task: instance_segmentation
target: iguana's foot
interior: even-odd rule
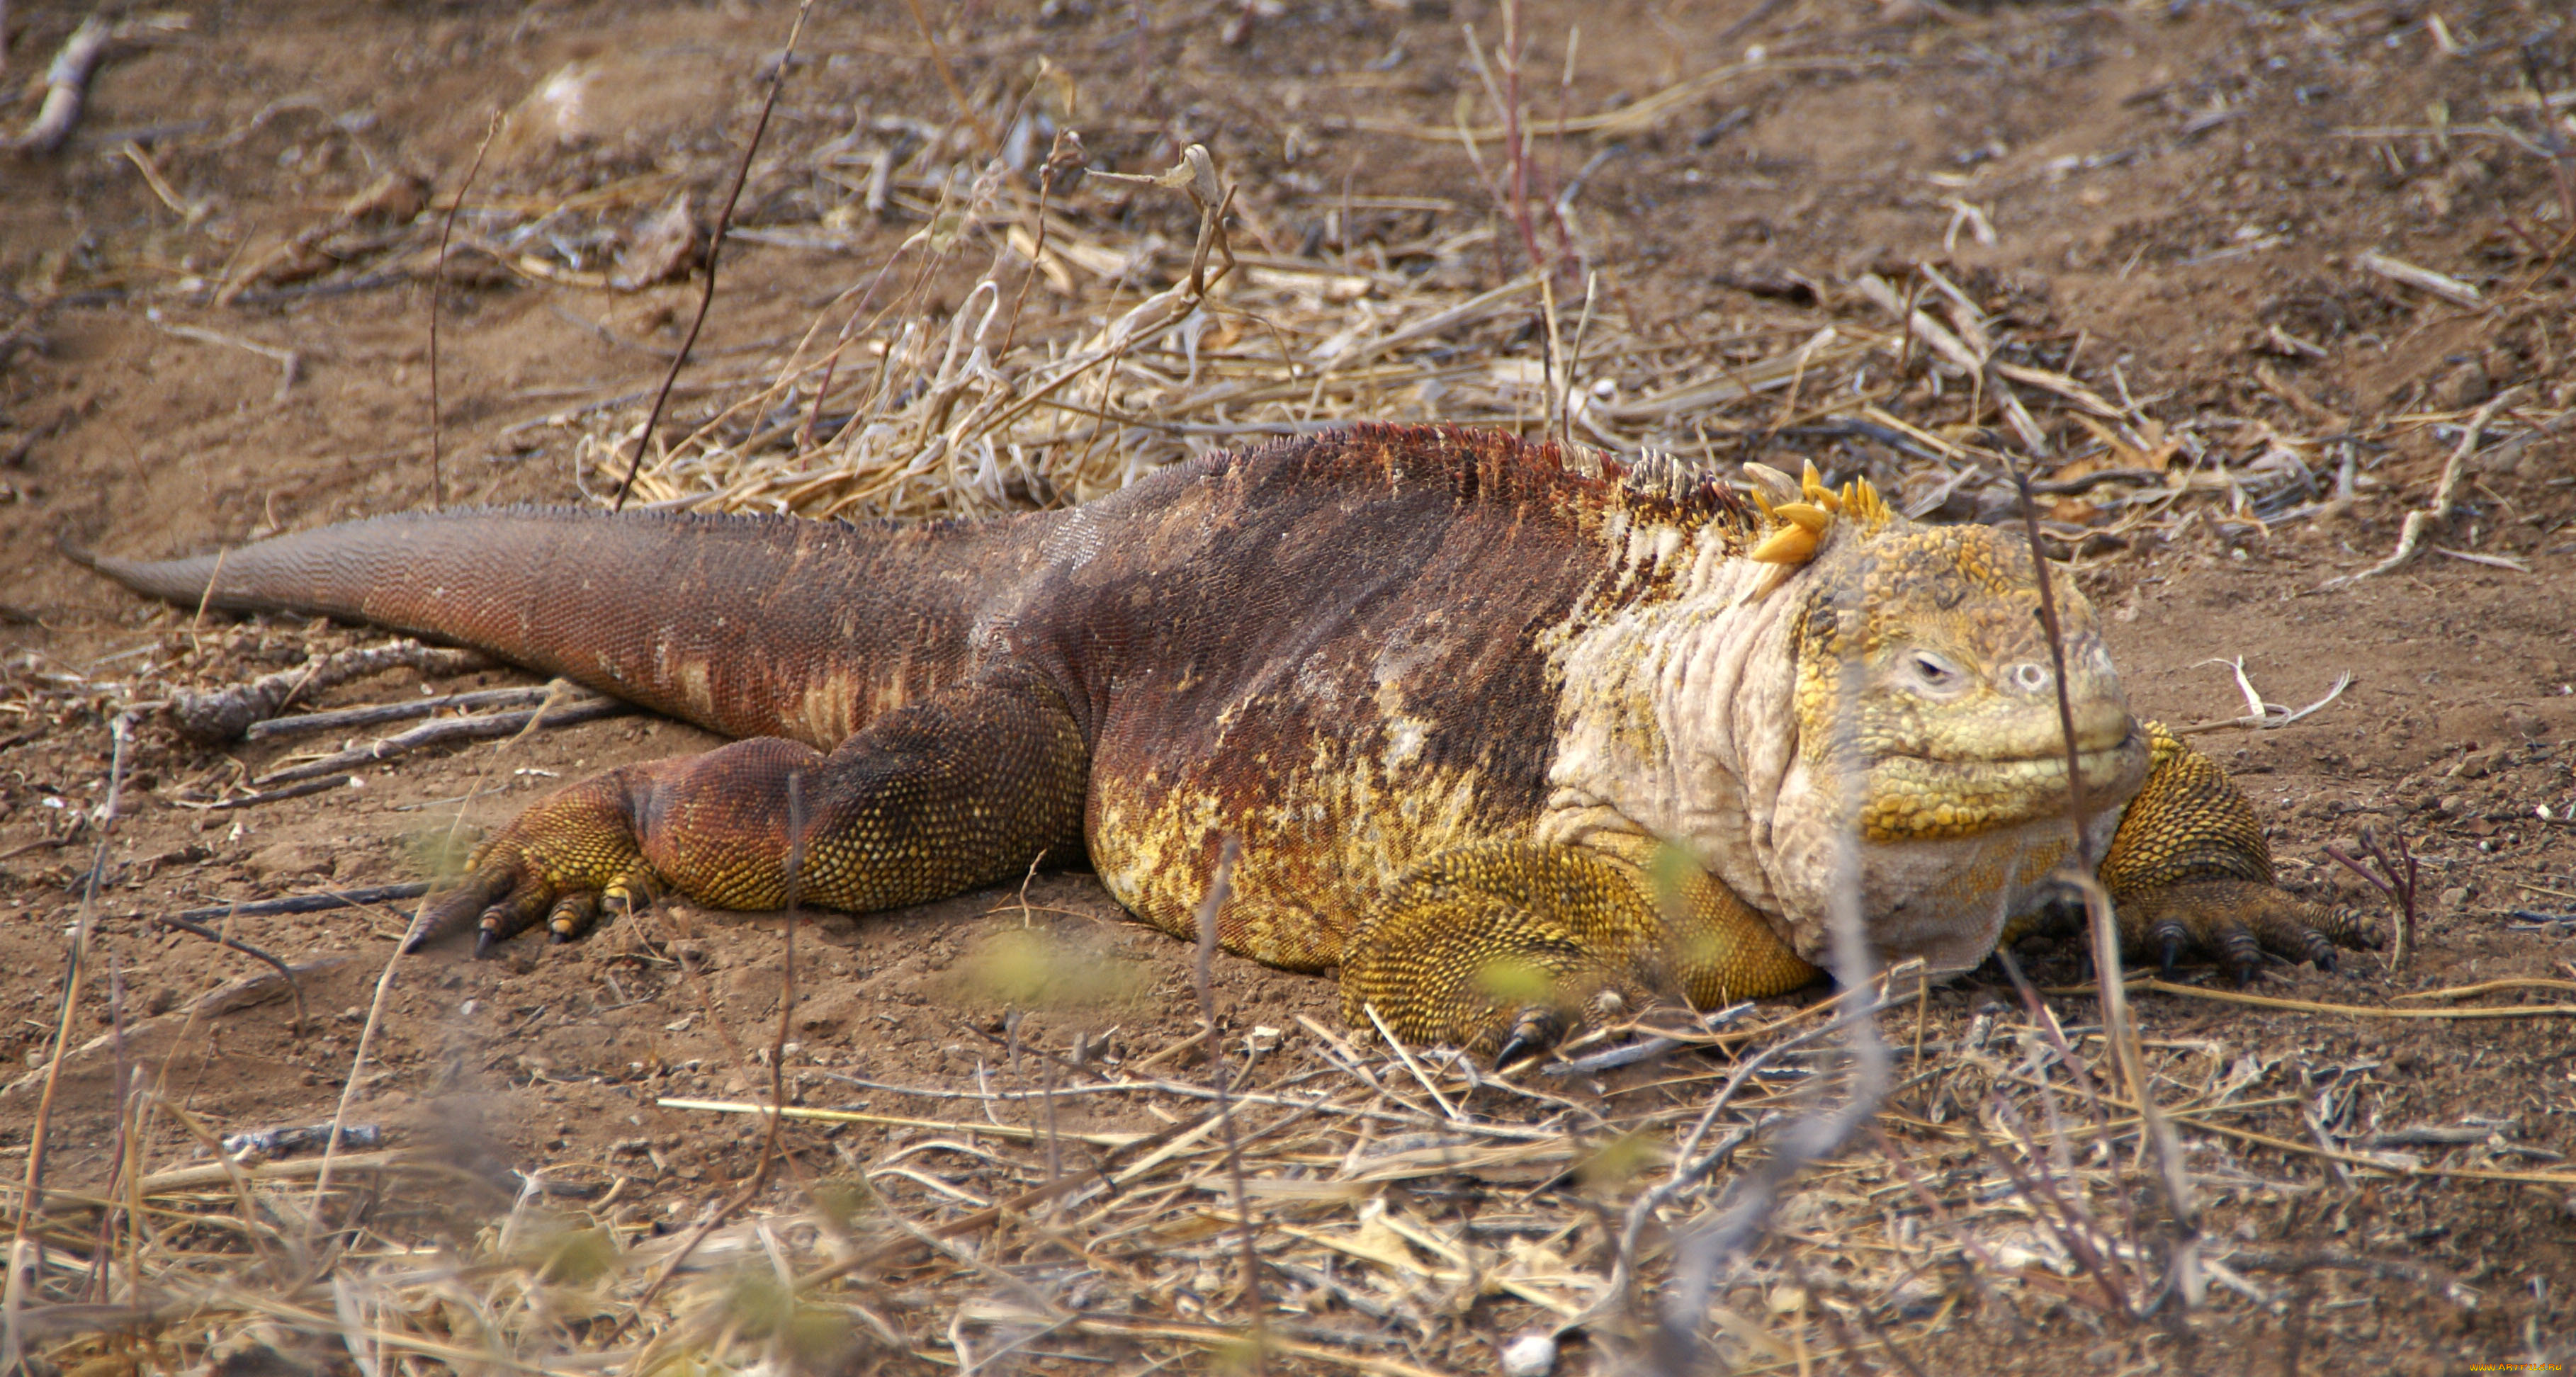
[[[464,882],[423,902],[411,947],[476,923],[480,955],[541,920],[556,942],[578,939],[608,906],[640,907],[666,889],[712,908],[768,912],[798,902],[859,913],[923,902],[1023,874],[1036,857],[1080,844],[1088,762],[1082,731],[1050,684],[1031,672],[1013,671],[971,681],[883,716],[828,755],[782,738],[750,738],[695,755],[621,767],[581,782],[525,811],[481,847]]]
[[[422,902],[404,948],[411,953],[472,923],[477,929],[475,955],[489,958],[500,944],[543,919],[555,941],[573,941],[595,924],[603,898],[635,908],[648,901],[656,886],[639,846],[627,805],[626,771],[618,770],[592,778],[528,809],[477,849],[467,876],[455,887],[431,894]]]
[[[2153,763],[2149,779],[2128,805],[2100,868],[2100,878],[2115,902],[2125,946],[2156,960],[2167,971],[2186,950],[2199,950],[2226,962],[2244,984],[2269,954],[2332,969],[2336,945],[2368,945],[2357,918],[2308,903],[2276,887],[2268,841],[2252,807],[2219,766],[2159,723],[2146,722]]]
[[[1346,1024],[1365,1036],[1381,1021],[1397,1038],[1498,1054],[1498,1066],[1657,1004],[1714,1006],[1728,999],[1782,994],[1817,976],[1760,918],[1702,875],[1663,887],[1635,866],[1583,849],[1495,842],[1445,853],[1419,866],[1348,938],[1341,968]]]
[[[2376,944],[2355,915],[2310,903],[2272,885],[2234,879],[2206,879],[2178,883],[2126,895],[2116,906],[2126,946],[2151,958],[2168,974],[2184,953],[2198,950],[2227,963],[2240,985],[2248,983],[2269,955],[2292,961],[2312,961],[2321,971],[2335,969],[2337,946],[2364,947]]]

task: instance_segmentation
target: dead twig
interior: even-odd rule
[[[613,511],[622,510],[643,462],[671,390],[686,363],[702,329],[715,292],[721,251],[752,162],[767,129],[814,0],[801,0],[786,43],[774,68],[755,127],[744,147],[707,244],[704,263],[705,281],[701,297],[689,328],[672,361],[636,441],[627,472],[610,505]]]
[[[151,921],[161,926],[190,933],[263,962],[277,971],[288,983],[294,995],[297,1009],[295,1024],[298,1032],[310,1026],[303,990],[292,968],[277,957],[255,946],[208,927],[185,916],[149,915]],[[212,911],[214,916],[235,916],[248,911],[245,905]]]
[[[0,1284],[0,1372],[28,1370],[20,1318],[28,1300],[24,1287],[44,1272],[43,1240],[30,1237],[29,1224],[43,1209],[44,1175],[53,1109],[66,1056],[72,1049],[72,1035],[95,932],[97,892],[106,863],[108,842],[116,817],[132,735],[131,717],[122,713],[112,721],[113,749],[105,798],[98,809],[96,845],[66,952],[58,1016],[40,1097],[30,1129],[26,1164],[19,1197],[20,1207],[5,1262],[8,1274]]]
[[[2378,867],[2376,873],[2331,843],[2323,848],[2327,855],[2385,894],[2398,909],[2393,931],[2389,970],[2398,970],[2415,943],[2418,921],[2418,894],[2421,870],[2402,833],[2395,834],[2393,847],[2383,848],[2374,829],[2365,827],[2357,840],[2362,853]]]
[[[537,724],[550,730],[634,712],[633,705],[603,695],[568,698],[550,709],[543,706],[526,710],[440,719],[364,746],[338,752],[323,758],[275,770],[250,781],[255,786],[270,786],[346,772],[353,767],[376,763],[432,746],[513,736]]]
[[[115,34],[103,12],[93,12],[73,30],[47,69],[44,79],[46,93],[37,115],[19,136],[4,143],[6,148],[23,154],[44,155],[55,152],[68,137],[83,109],[87,85]]]
[[[2234,728],[2269,729],[2290,725],[2306,718],[2338,700],[2355,680],[2350,671],[2341,672],[2327,693],[2307,706],[2293,710],[2284,705],[2266,702],[2254,688],[2239,656],[2231,659],[2210,658],[2193,667],[2224,665],[2232,669],[2238,686],[2248,705],[2248,713],[2243,716],[2169,729],[2178,737]]]
[[[242,734],[246,740],[259,741],[348,729],[435,715],[440,712],[541,703],[554,691],[545,685],[474,691],[344,709],[272,718],[251,724]]]
[[[171,694],[166,712],[181,735],[203,744],[219,744],[237,739],[254,723],[274,717],[302,694],[321,691],[348,681],[398,667],[411,667],[427,677],[445,677],[491,667],[493,662],[478,652],[425,646],[417,641],[403,640],[382,646],[353,649],[308,659],[304,665],[211,693],[180,691]]]
[[[2406,512],[2396,548],[2388,558],[2364,570],[2327,580],[2317,591],[2339,589],[2395,569],[2412,559],[2427,528],[2449,519],[2455,491],[2467,460],[2477,449],[2486,426],[2508,398],[2498,396],[2480,407],[2467,423],[2459,441],[2441,473],[2430,507]]]
[[[431,507],[434,512],[444,507],[442,455],[443,415],[439,342],[446,266],[455,220],[472,188],[492,142],[504,123],[504,115],[497,110],[491,117],[463,181],[442,219],[440,236],[433,260],[429,309],[427,366],[429,391]]]
[[[302,356],[298,351],[263,344],[213,330],[192,326],[161,323],[157,328],[175,337],[233,348],[272,360],[280,366],[280,376],[272,401],[282,403],[301,373]]]
[[[1222,1052],[1211,1058],[1211,1087],[1216,1097],[1216,1113],[1224,1143],[1241,1247],[1240,1306],[1250,1315],[1255,1335],[1259,1336],[1268,1308],[1261,1302],[1260,1267],[1242,1162],[1240,1137],[1233,1118],[1231,1068]],[[1239,840],[1230,834],[1225,840],[1207,892],[1196,913],[1197,942],[1193,984],[1205,1026],[1212,1039],[1219,1024],[1212,983],[1213,960],[1219,945],[1219,913],[1230,895],[1232,871],[1239,855]],[[1260,1349],[1257,1336],[1254,1351],[1258,1367]]]
[[[2373,275],[2411,287],[2470,310],[2486,310],[2491,305],[2477,287],[2460,279],[2375,251],[2370,251],[2357,256],[2356,264]]]
[[[195,925],[211,918],[312,913],[347,907],[364,907],[423,896],[430,889],[426,881],[396,884],[195,908],[166,917],[155,915],[154,921]]]

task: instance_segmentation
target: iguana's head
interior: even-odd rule
[[[1985,526],[1923,527],[1895,522],[1829,544],[1796,587],[1803,605],[1795,627],[1797,720],[1802,758],[1828,775],[1854,769],[1865,783],[1857,819],[1871,844],[1954,839],[2068,812],[2067,759],[2054,656],[2042,618],[2035,562],[2024,537]],[[2130,713],[2090,605],[2061,572],[2053,581],[2081,780],[2095,807],[2122,801],[2143,780],[2148,748]],[[1838,742],[1852,751],[1846,766],[1834,761]]]
[[[2049,632],[2040,614],[2038,563],[2022,533],[1984,526],[1924,527],[1890,518],[1843,521],[1777,593],[1798,598],[1789,634],[1796,665],[1792,707],[1798,746],[1774,803],[1776,872],[1802,954],[1821,960],[1827,939],[1822,920],[1842,830],[1857,821],[1867,930],[1884,961],[1922,957],[1936,970],[1959,970],[1985,959],[2006,917],[2034,902],[2072,842],[2066,740]],[[2147,775],[2150,750],[2120,687],[2091,607],[2062,571],[2051,571],[2079,772],[2097,843]]]
[[[1662,582],[1626,573],[1607,584],[1629,600],[1573,618],[1558,649],[1565,684],[1542,838],[1616,848],[1639,838],[1678,848],[1778,926],[1804,958],[1824,961],[1845,839],[1858,832],[1863,915],[1883,961],[1921,957],[1940,971],[1970,967],[1987,957],[2006,918],[2035,901],[2071,846],[2065,745],[2048,631],[2040,620],[2036,562],[2021,532],[1980,526],[1918,527],[1892,511],[1865,482],[1828,491],[1811,469],[1805,481],[1747,464],[1758,512],[1696,528],[1692,557],[1662,562],[1684,571]],[[2062,572],[2052,575],[2091,831],[2102,842],[2146,774],[2150,751],[2113,673],[2094,612]],[[1663,548],[1623,528],[1614,549]]]

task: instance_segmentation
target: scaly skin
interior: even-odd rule
[[[1880,956],[1959,970],[1982,959],[2070,851],[2062,729],[2027,545],[1991,529],[1913,527],[1860,485],[1833,494],[1762,471],[1755,503],[1656,458],[1587,478],[1505,435],[1445,428],[1367,426],[1182,465],[1077,511],[921,527],[520,511],[398,516],[279,538],[212,559],[96,565],[136,589],[188,605],[326,613],[461,642],[744,739],[705,754],[608,771],[527,810],[484,843],[465,882],[423,903],[418,940],[479,923],[485,947],[537,922],[574,938],[611,902],[673,891],[721,908],[777,907],[801,822],[804,901],[859,911],[907,905],[1018,875],[1033,863],[1088,864],[1131,912],[1184,937],[1226,837],[1243,844],[1218,936],[1228,950],[1291,970],[1339,969],[1353,1028],[1486,1048],[1534,1045],[1655,998],[1709,1006],[1814,980],[1843,837],[1856,835],[1864,913]],[[2070,690],[2095,842],[2130,943],[2157,952],[2327,959],[2344,926],[2275,888],[2260,827],[2216,766],[2127,710],[2088,605],[2060,581]]]

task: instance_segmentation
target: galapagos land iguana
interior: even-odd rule
[[[673,890],[717,908],[776,909],[787,900],[789,778],[801,776],[804,901],[858,912],[913,904],[1019,876],[1037,861],[1088,864],[1116,900],[1151,925],[1187,938],[1227,836],[1241,849],[1218,927],[1224,949],[1289,971],[1337,970],[1355,1031],[1375,1013],[1402,1038],[1494,1048],[1536,1045],[1640,1000],[1680,997],[1701,1008],[1805,985],[1822,959],[1839,832],[1857,817],[1864,919],[1880,958],[1968,968],[2041,899],[2071,844],[2064,734],[2028,543],[1990,527],[1911,524],[1860,483],[1834,493],[1755,468],[1757,500],[1657,457],[1578,473],[1555,448],[1469,428],[1366,425],[1182,463],[1081,508],[924,525],[523,509],[398,514],[275,538],[209,558],[93,563],[130,588],[188,606],[321,613],[461,643],[742,740],[701,754],[611,769],[530,807],[481,845],[463,882],[424,901],[414,941],[480,922],[479,950],[540,922],[569,940],[612,902]],[[2267,844],[2249,806],[2211,761],[2129,712],[2089,606],[2060,573],[2057,595],[2092,850],[2132,947],[2214,952],[2244,972],[2270,952],[2329,964],[2336,919],[2275,887]]]

